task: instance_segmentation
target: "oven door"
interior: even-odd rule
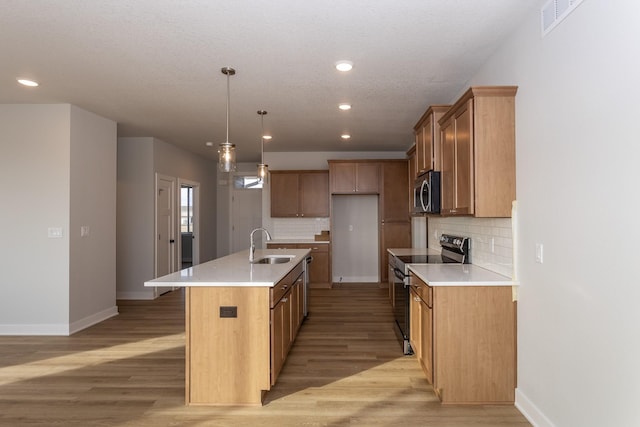
[[[397,268],[393,268],[393,282],[394,292],[393,290],[394,302],[393,307],[396,326],[396,334],[400,342],[405,355],[413,354],[409,341],[409,276],[405,275],[403,271]]]

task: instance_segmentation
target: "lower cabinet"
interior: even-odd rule
[[[292,288],[287,291],[271,310],[270,320],[271,328],[271,385],[275,384],[283,365],[296,337],[303,319],[303,281],[302,277],[298,277]]]
[[[316,285],[325,285],[330,286],[331,282],[330,255],[329,243],[307,244],[303,244],[285,243],[281,244],[277,243],[267,243],[267,249],[310,249],[313,260],[309,266],[309,283],[311,286]]]
[[[516,376],[516,303],[512,301],[511,286],[443,286],[431,287],[415,276],[411,276],[410,323],[411,344],[428,379],[442,403],[463,404],[512,404],[515,398]]]
[[[303,319],[303,262],[294,267],[282,280],[272,287],[230,286],[188,287],[186,291],[185,314],[186,318],[185,399],[188,405],[226,405],[261,404],[265,394],[276,382]]]

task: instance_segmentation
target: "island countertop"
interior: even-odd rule
[[[293,256],[290,262],[279,264],[250,264],[249,259],[249,249],[200,264],[145,282],[146,287],[163,286],[186,287],[193,286],[240,286],[269,287],[273,286],[283,278],[310,253],[310,249],[256,249],[254,259],[258,259],[269,256]]]

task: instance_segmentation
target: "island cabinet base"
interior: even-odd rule
[[[185,387],[186,401],[187,405],[261,405],[266,392],[271,387],[270,362],[270,287],[231,287],[187,287],[186,292],[186,356]]]

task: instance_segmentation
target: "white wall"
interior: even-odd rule
[[[114,210],[115,168],[115,123],[67,104],[45,105],[0,105],[0,179],[5,208],[0,211],[0,229],[2,236],[0,255],[4,274],[0,284],[3,296],[0,300],[0,334],[25,334],[66,335],[117,313],[115,305],[113,272],[115,268],[113,236],[115,232]],[[94,235],[78,242],[79,224],[93,226]],[[62,238],[47,238],[49,227],[62,228]],[[95,273],[104,275],[91,282]],[[100,205],[93,206],[99,199]]]
[[[640,338],[640,309],[640,287],[637,282],[638,244],[640,237],[637,216],[640,194],[636,187],[640,180],[640,146],[637,141],[640,130],[637,77],[640,73],[640,57],[635,46],[640,38],[640,3],[635,0],[586,0],[545,38],[541,38],[538,9],[533,10],[519,28],[472,79],[471,84],[517,84],[516,108],[518,232],[516,261],[520,284],[518,310],[518,376],[517,405],[538,425],[575,426],[640,426]],[[535,243],[544,243],[544,264],[535,263]]]
[[[154,143],[153,138],[118,138],[117,165],[117,299],[148,299],[153,298],[153,289],[143,289],[142,284],[154,276],[154,237],[155,232],[154,215],[155,215],[153,149]]]
[[[149,137],[139,138],[118,138],[118,187],[117,286],[117,297],[121,299],[154,299],[153,288],[145,288],[143,282],[154,278],[155,197],[154,199],[155,173],[179,178],[200,184],[200,236],[199,243],[200,263],[216,258],[216,224],[217,218],[216,205],[216,162],[201,157],[160,140]],[[178,221],[179,211],[176,212]],[[176,195],[180,194],[176,188]]]
[[[116,123],[71,105],[70,148],[71,167],[70,182],[70,213],[69,236],[70,247],[69,284],[70,305],[69,310],[71,333],[89,326],[117,314],[116,299],[116,190],[117,127]],[[81,226],[89,227],[89,234],[81,238]]]

